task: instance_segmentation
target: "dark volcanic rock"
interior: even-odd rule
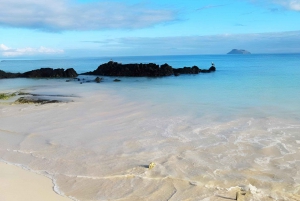
[[[174,75],[177,76],[181,74],[198,74],[201,70],[196,66],[192,66],[194,67],[188,67],[173,69]]]
[[[213,64],[209,69],[205,69],[201,70],[201,73],[209,73],[217,71],[216,70],[216,68]]]
[[[210,72],[212,72],[216,71],[216,67],[215,66],[211,66],[209,69]]]
[[[91,72],[83,73],[86,75],[92,75],[113,76],[118,76],[139,77],[151,77],[168,76],[173,75],[173,71],[172,67],[167,64],[162,65],[160,66],[156,64],[152,63],[146,64],[123,64],[111,61],[107,62],[109,63],[105,63],[99,66],[95,71]]]
[[[96,77],[95,82],[100,83],[103,79],[104,78]]]
[[[205,73],[212,72],[216,70],[216,69],[213,64],[212,67],[207,70],[202,70],[197,67],[197,66],[174,69],[169,65],[168,64],[164,64],[160,66],[156,64],[152,63],[144,64],[123,64],[111,61],[107,63],[101,64],[96,70],[91,72],[83,73],[83,75],[91,75],[114,76],[118,76],[141,77],[156,77],[169,76],[173,75],[178,76],[181,74],[197,74],[201,72]]]
[[[39,69],[38,69],[26,72],[22,74],[21,73],[21,77],[34,78],[54,78],[71,77],[77,77],[77,75],[76,71],[72,68],[66,69],[68,70],[61,69],[43,68]]]
[[[173,68],[169,65],[166,63],[160,66],[160,76],[168,76],[173,75],[174,71],[173,73]]]
[[[15,78],[20,77],[20,73],[13,73],[5,72],[1,70],[0,71],[0,79],[7,78]]]
[[[42,68],[40,69],[34,70],[26,72],[22,75],[25,77],[52,77],[54,73],[53,69],[51,68]],[[56,73],[62,73],[57,71],[56,71]]]
[[[3,78],[16,78],[20,77],[31,78],[56,78],[77,77],[78,75],[74,69],[72,68],[66,69],[68,70],[61,69],[43,68],[39,69],[38,69],[30,71],[23,73],[10,73],[0,70],[0,79]]]
[[[72,68],[68,68],[65,72],[65,76],[68,77],[77,77],[78,75],[76,71]]]

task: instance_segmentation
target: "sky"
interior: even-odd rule
[[[300,0],[174,0],[64,0],[0,0],[0,58],[64,58],[87,57],[116,56],[176,55],[219,54],[225,54],[232,49],[245,49],[254,54],[267,53],[300,53]]]

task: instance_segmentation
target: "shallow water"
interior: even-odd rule
[[[105,77],[104,82],[99,84],[91,83],[65,82],[65,79],[56,80],[30,79],[0,80],[2,92],[22,89],[37,94],[52,95],[72,95],[72,102],[43,105],[16,105],[0,104],[0,159],[24,166],[32,170],[52,176],[56,185],[55,190],[78,200],[227,200],[224,198],[235,198],[235,192],[242,188],[247,192],[245,197],[249,200],[300,200],[300,113],[299,74],[299,55],[251,55],[244,57],[207,56],[202,59],[208,62],[213,59],[217,66],[217,73],[163,78],[122,78],[120,83],[113,82],[113,78]],[[146,167],[152,162],[157,165],[151,170]],[[187,58],[194,62],[200,58],[194,56]],[[281,70],[286,63],[290,69]],[[88,80],[95,77],[83,76]],[[171,61],[177,59],[166,57]]]

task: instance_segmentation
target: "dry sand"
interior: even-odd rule
[[[3,201],[70,201],[71,199],[62,196],[57,194],[53,191],[53,185],[52,180],[44,176],[22,169],[22,168],[0,162],[0,200]]]

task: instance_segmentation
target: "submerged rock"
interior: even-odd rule
[[[16,93],[0,93],[0,100],[6,100],[12,97],[16,96]]]
[[[22,104],[41,104],[56,103],[62,102],[63,101],[55,100],[39,99],[30,98],[26,97],[21,97],[15,101],[15,103]]]
[[[95,82],[100,83],[103,79],[104,78],[96,77]]]

